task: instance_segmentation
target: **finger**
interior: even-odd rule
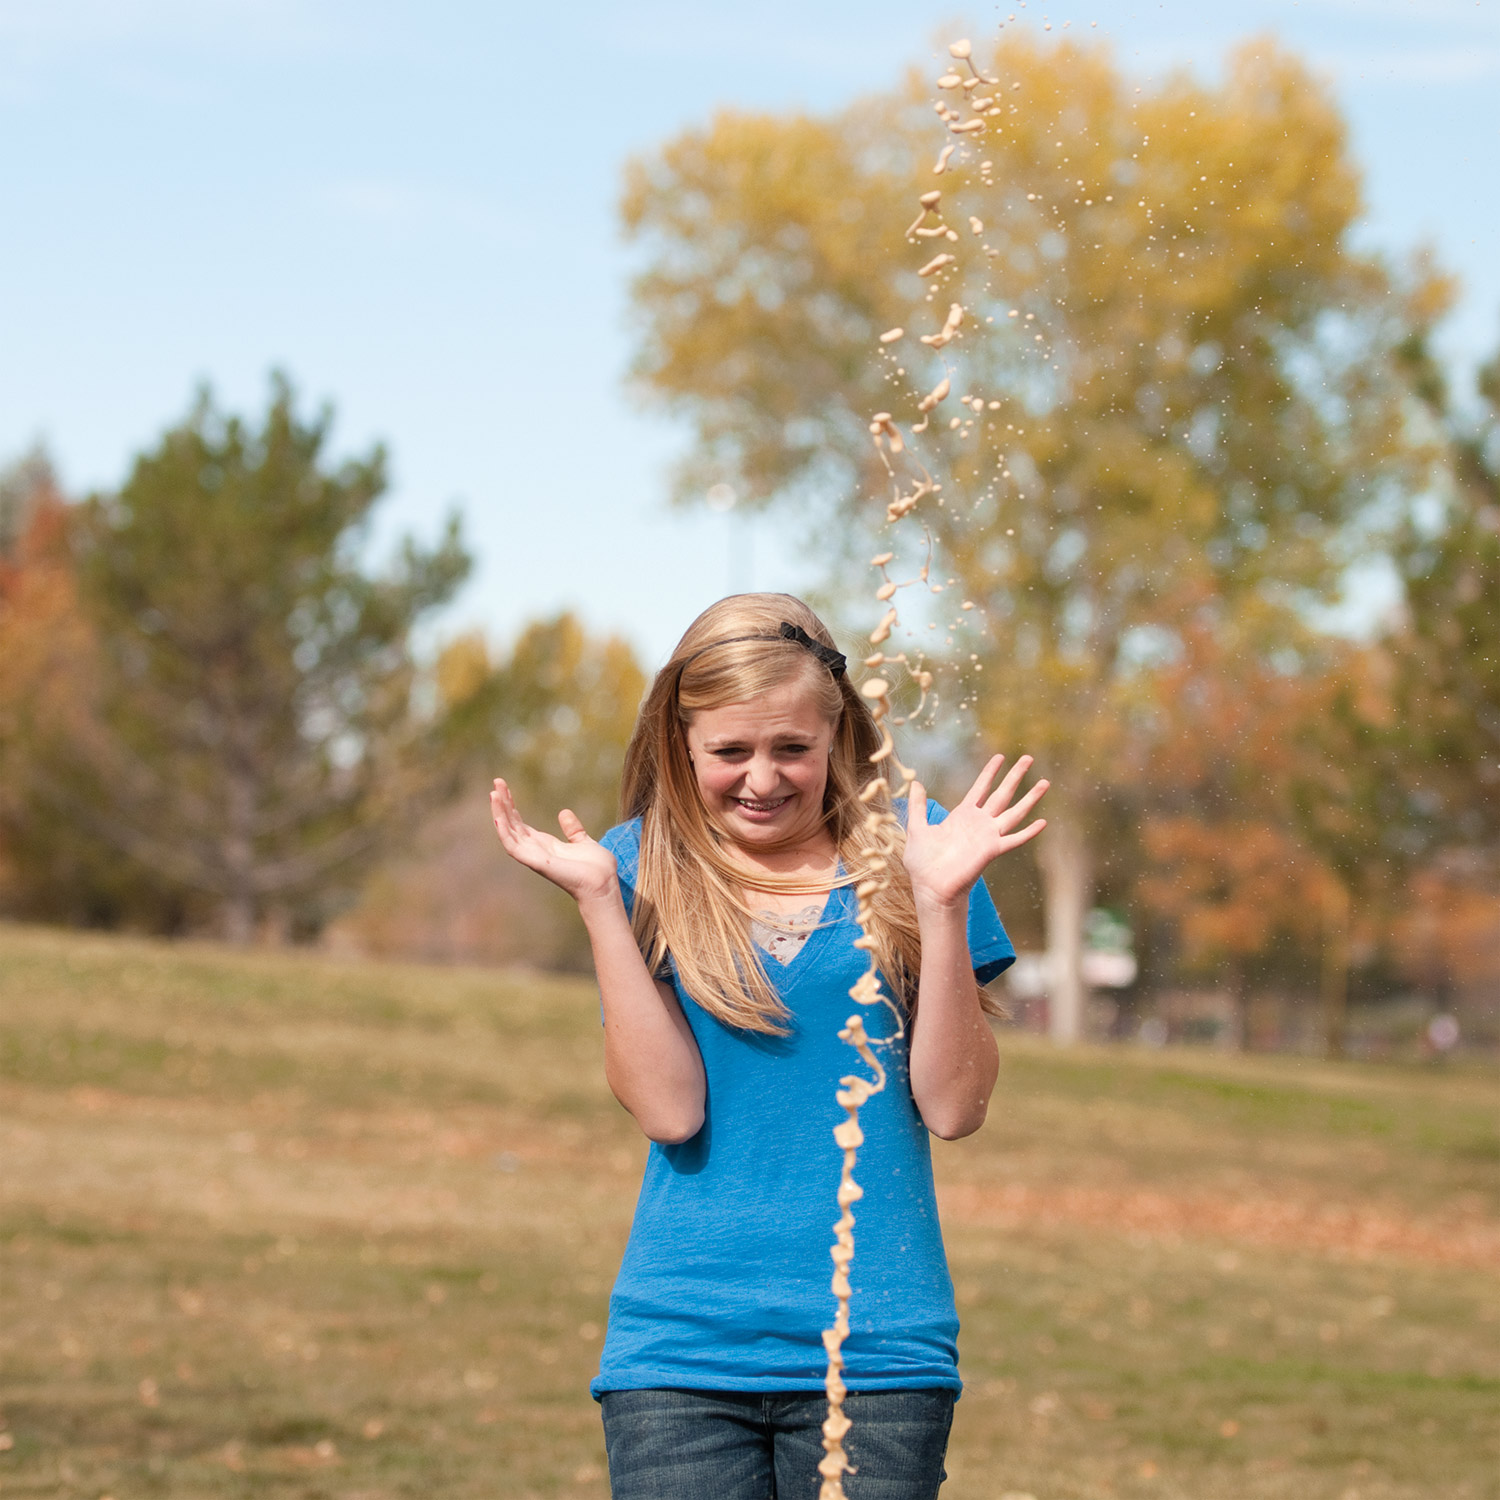
[[[1038,819],[1023,829],[1003,836],[999,844],[999,852],[1003,853],[1020,846],[1034,838],[1047,826],[1047,819]]]
[[[514,824],[519,822],[519,813],[510,789],[505,781],[497,779],[491,795],[491,806],[497,817],[497,822],[501,820]]]
[[[1007,806],[1024,777],[1033,764],[1033,757],[1022,755],[1014,764],[1004,779],[985,803],[985,811],[993,815]]]
[[[1005,760],[1004,755],[997,754],[988,761],[962,801],[960,805],[980,805],[990,784]]]
[[[502,808],[497,810],[493,820],[497,835],[504,849],[513,857],[519,857],[518,852],[523,837],[513,810]]]
[[[520,858],[519,852],[524,843],[527,830],[525,825],[513,808],[502,808],[495,820],[497,834],[505,850],[514,857]]]
[[[497,828],[514,812],[514,803],[507,785],[503,780],[496,778],[489,796],[490,809]]]
[[[927,809],[927,795],[921,782],[913,780],[908,787],[908,809],[907,828],[908,836],[915,829],[924,829],[928,826]]]
[[[1033,758],[1028,755],[1022,755],[1012,767],[1010,771],[984,805],[984,810],[993,816],[1008,806],[1016,790],[1033,763]]]
[[[1002,811],[998,820],[1002,832],[1009,831],[1025,819],[1047,791],[1050,784],[1044,780],[1034,784],[1018,802]]]
[[[497,832],[506,850],[514,856],[519,857],[518,851],[528,834],[532,832],[521,817],[508,785],[498,778],[491,794],[491,805]]]
[[[558,813],[558,821],[566,839],[571,843],[587,842],[589,837],[581,821],[571,810],[565,808]]]

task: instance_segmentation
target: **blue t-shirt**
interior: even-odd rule
[[[837,1033],[858,1006],[847,993],[868,962],[855,947],[854,894],[847,885],[831,891],[821,922],[788,966],[768,958],[764,964],[790,1014],[785,1037],[748,1032],[714,1020],[677,986],[677,993],[702,1056],[707,1081],[705,1122],[694,1138],[677,1145],[652,1144],[629,1240],[611,1300],[601,1367],[591,1392],[667,1387],[748,1391],[821,1390],[827,1363],[821,1336],[835,1315],[830,1254],[841,1158],[831,1132],[846,1116],[833,1097],[840,1076],[867,1070]],[[863,1105],[860,1118],[865,1137],[854,1175],[866,1192],[856,1206],[851,1335],[844,1346],[846,1383],[853,1390],[936,1387],[958,1390],[956,1312],[937,1214],[927,1133],[912,1099],[905,1039],[876,1049],[889,1074],[886,1089]],[[1011,964],[1015,953],[981,881],[969,901],[968,933],[974,972],[985,983]],[[615,854],[627,908],[633,909],[641,825],[638,819],[610,830],[601,842]],[[875,1005],[864,1014],[866,1027],[877,1040],[895,1029],[889,1010]],[[940,821],[944,811],[929,801],[929,822]]]

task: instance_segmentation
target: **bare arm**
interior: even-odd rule
[[[503,780],[496,780],[491,795],[491,814],[503,846],[512,857],[572,895],[577,902],[589,936],[603,1003],[606,1077],[616,1098],[652,1140],[669,1144],[687,1140],[702,1127],[707,1084],[698,1047],[672,987],[652,978],[636,944],[623,900],[614,855],[589,837],[576,816],[566,809],[558,815],[565,841],[525,825]]]
[[[980,1004],[980,993],[971,964],[967,935],[967,891],[961,905],[919,907],[922,950],[918,1003],[910,1041],[910,1078],[913,1095],[925,1126],[942,1139],[957,1139],[976,1132],[984,1122],[999,1068],[998,1047]]]
[[[683,1142],[697,1133],[704,1121],[706,1082],[700,1052],[672,985],[652,978],[638,949],[617,883],[611,893],[596,900],[579,902],[589,936],[603,1001],[606,1077],[612,1091],[650,1139],[666,1144]]]
[[[1012,807],[1011,800],[1032,761],[1023,756],[992,795],[987,792],[1004,759],[994,756],[967,795],[941,825],[926,823],[926,792],[918,782],[911,787],[905,862],[911,877],[923,944],[917,1007],[910,1044],[910,1074],[913,1096],[927,1129],[944,1139],[955,1139],[974,1133],[983,1124],[998,1072],[998,1049],[981,1006],[967,939],[968,901],[973,885],[991,859],[1032,839],[1046,826],[1041,818],[1020,827],[1049,785],[1040,780]]]

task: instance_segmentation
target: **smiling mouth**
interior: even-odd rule
[[[746,799],[734,799],[741,808],[749,812],[762,813],[774,812],[792,799],[788,796],[779,798],[762,800]]]

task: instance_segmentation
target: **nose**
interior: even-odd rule
[[[772,757],[756,755],[751,759],[746,767],[744,784],[747,794],[755,798],[767,798],[774,795],[779,785],[780,775]]]

